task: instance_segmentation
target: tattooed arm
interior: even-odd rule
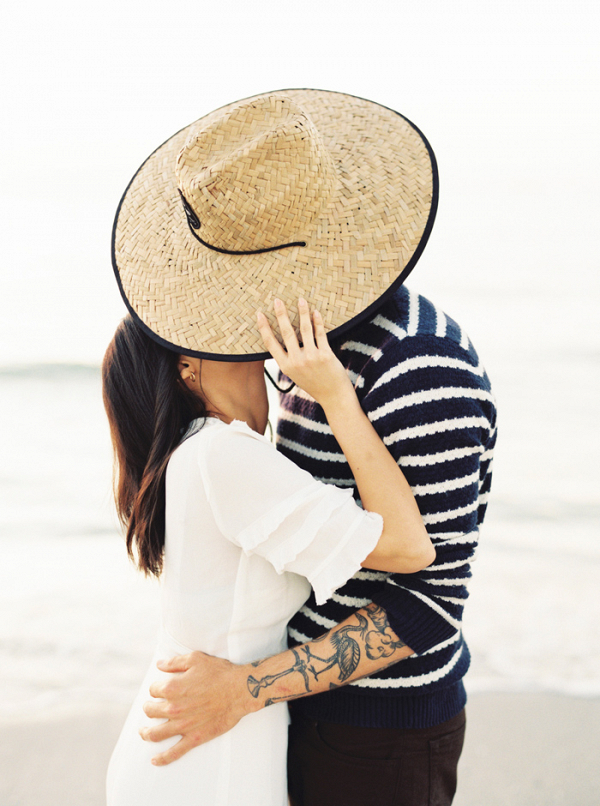
[[[173,673],[169,682],[155,684],[149,689],[154,699],[143,707],[148,716],[166,718],[167,722],[141,731],[142,738],[157,742],[178,735],[182,737],[173,747],[155,758],[152,762],[160,765],[172,762],[193,748],[231,729],[244,716],[276,702],[287,701],[333,689],[372,674],[394,664],[412,654],[412,650],[401,641],[391,628],[384,610],[372,602],[322,636],[272,657],[244,665],[238,665],[197,652],[159,664],[161,670]]]
[[[391,630],[385,611],[374,603],[363,608],[330,631],[318,638],[273,657],[250,664],[258,670],[247,677],[246,683],[250,694],[264,706],[283,700],[289,700],[335,688],[379,671],[410,655],[412,651]]]

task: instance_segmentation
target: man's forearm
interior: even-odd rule
[[[333,689],[372,674],[394,664],[412,654],[412,650],[403,643],[390,627],[385,610],[372,602],[322,636],[272,657],[240,667],[240,673],[244,676],[247,690],[255,701],[254,710],[282,701],[291,700]]]
[[[412,650],[403,643],[389,626],[385,610],[372,602],[319,638],[285,651],[275,656],[243,665],[236,665],[227,660],[196,652],[157,663],[161,670],[174,673],[170,680],[153,683],[149,690],[154,699],[145,704],[144,710],[148,717],[161,718],[163,722],[141,729],[140,733],[145,740],[159,741],[176,736],[182,737],[175,745],[155,756],[153,763],[163,765],[178,759],[192,748],[228,731],[245,716],[271,704],[311,695],[339,687],[392,665],[412,654]]]

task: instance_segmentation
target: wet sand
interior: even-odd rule
[[[470,695],[467,738],[459,769],[459,786],[454,806],[597,806],[600,802],[600,766],[597,759],[600,742],[600,699],[575,698],[550,694],[481,693]],[[87,710],[81,709],[49,713],[38,719],[0,721],[0,805],[5,806],[103,806],[106,765],[125,716],[123,707],[90,706]]]

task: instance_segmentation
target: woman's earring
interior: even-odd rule
[[[194,373],[192,373],[190,374],[190,378],[193,384],[194,383],[195,383],[196,378]]]

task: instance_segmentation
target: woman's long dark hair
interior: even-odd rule
[[[193,419],[207,416],[202,401],[188,389],[180,377],[178,366],[178,354],[159,345],[137,326],[130,315],[120,323],[104,357],[102,368],[103,399],[109,422],[115,460],[114,491],[117,513],[126,530],[126,542],[128,554],[146,574],[160,575],[162,569],[165,523],[165,477],[168,460]]]

